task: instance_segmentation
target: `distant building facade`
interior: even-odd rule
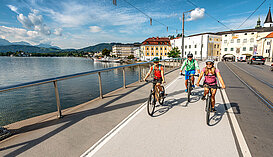
[[[141,49],[140,49],[142,54],[141,59],[146,61],[151,60],[155,57],[162,58],[160,59],[165,59],[169,58],[167,56],[168,54],[171,50],[172,49],[170,43],[170,39],[165,37],[151,37],[153,38],[149,38],[142,42]]]
[[[136,49],[140,47],[140,44],[117,44],[112,46],[112,51],[111,55],[115,55],[116,57],[125,58],[131,55],[134,55],[135,48]]]
[[[258,52],[261,52],[261,55],[266,58],[267,61],[273,62],[273,50],[272,52],[273,46],[273,32],[269,34],[266,37],[262,38],[261,37],[258,41],[257,39],[258,47]]]
[[[185,58],[189,53],[193,54],[195,59],[199,59],[214,58],[214,59],[219,58],[221,50],[221,35],[219,35],[216,33],[200,33],[202,34],[197,34],[191,35],[184,37],[184,54],[181,54],[181,57]],[[182,38],[180,37],[171,40],[171,44],[172,48],[176,47],[182,52],[181,48],[182,46]]]

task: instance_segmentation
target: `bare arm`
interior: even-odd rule
[[[161,74],[163,83],[165,83],[164,70],[161,66]]]
[[[216,73],[219,80],[222,85],[222,88],[225,89],[225,85],[220,73],[221,72],[218,72]]]
[[[202,70],[201,73],[197,81],[196,85],[199,86],[199,82],[200,82],[204,74],[204,72]],[[199,69],[199,71],[200,71],[200,70]]]
[[[151,72],[151,67],[149,71],[147,74],[144,79],[144,82],[150,74]]]

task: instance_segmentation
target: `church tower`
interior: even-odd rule
[[[257,28],[261,28],[261,21],[259,16],[257,23],[258,24],[254,27]]]
[[[266,19],[264,23],[264,27],[273,27],[273,24],[271,14],[271,7],[269,7],[269,11],[267,15]]]

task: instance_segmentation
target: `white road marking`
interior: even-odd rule
[[[145,102],[121,122],[109,132],[97,142],[84,153],[80,156],[83,157],[90,157],[92,156],[105,144],[113,137],[123,128],[137,115],[145,108],[146,102]],[[172,84],[178,80],[179,76],[169,84],[166,87],[166,89],[172,85]]]

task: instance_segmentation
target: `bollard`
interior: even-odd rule
[[[55,93],[57,105],[58,115],[57,116],[58,118],[62,118],[62,115],[60,101],[59,94],[57,85],[57,81],[53,81],[55,90]]]
[[[101,72],[98,72],[99,85],[100,95],[101,100],[103,98],[102,87],[101,74]]]

